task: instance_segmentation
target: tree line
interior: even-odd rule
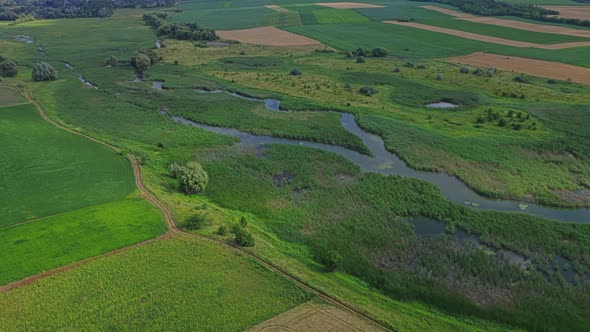
[[[175,23],[171,24],[165,21],[168,15],[165,13],[149,13],[143,15],[143,19],[147,25],[151,26],[155,30],[157,37],[162,37],[181,40],[206,41],[214,41],[219,39],[214,30],[212,29],[200,27],[197,23],[191,23],[179,24]]]
[[[560,14],[557,10],[552,10],[531,4],[514,4],[499,0],[424,0],[425,1],[446,4],[456,7],[465,12],[485,16],[514,16],[547,22],[560,23],[583,26],[590,26],[590,20],[585,20],[570,18],[564,18],[552,16]],[[423,1],[423,0],[411,0],[414,1]]]

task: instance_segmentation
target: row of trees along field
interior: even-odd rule
[[[172,6],[178,1],[174,0],[72,0],[66,1],[44,0],[0,0],[0,21],[16,21],[20,18],[30,16],[41,19],[71,18],[76,17],[106,17],[111,16],[116,8],[134,8],[139,7],[144,8],[167,7]]]
[[[143,19],[146,23],[148,25],[155,29],[157,36],[182,40],[205,41],[211,41],[218,40],[219,38],[212,29],[199,27],[198,23],[170,24],[164,20],[169,16],[165,13],[151,13],[143,15]]]
[[[548,9],[532,4],[514,4],[499,0],[423,0],[429,2],[435,2],[450,5],[456,7],[465,12],[485,16],[515,16],[529,19],[557,23],[562,23],[583,26],[590,26],[590,20],[583,20],[571,18],[565,18],[550,16],[548,15],[559,15],[558,11]],[[412,0],[415,1],[424,1],[422,0]]]

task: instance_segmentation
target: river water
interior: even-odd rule
[[[227,135],[238,138],[241,145],[266,144],[282,144],[302,146],[319,149],[343,156],[360,167],[363,172],[372,172],[387,175],[396,175],[423,180],[435,185],[442,193],[448,199],[459,204],[483,210],[493,210],[509,212],[518,212],[563,222],[582,223],[590,223],[590,209],[585,208],[575,209],[563,209],[516,201],[492,199],[481,196],[457,178],[441,172],[420,171],[411,168],[395,154],[387,151],[380,136],[369,133],[359,127],[353,114],[347,113],[342,113],[340,123],[347,131],[361,138],[364,143],[372,153],[371,157],[352,150],[339,146],[313,142],[259,135],[254,135],[230,128],[208,126],[185,119],[177,116],[173,116],[174,121],[204,129],[215,133]],[[226,93],[235,97],[263,102],[269,110],[280,111],[280,101],[271,99],[264,100],[245,97],[238,94],[219,90],[215,91],[205,91],[199,90],[198,93]],[[162,90],[162,82],[152,82],[152,88]]]

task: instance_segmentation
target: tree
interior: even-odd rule
[[[198,214],[197,214],[190,216],[185,222],[185,227],[190,230],[195,230],[200,229],[207,225],[207,221],[206,216]]]
[[[438,73],[436,77],[437,80],[443,80],[443,78],[444,78],[442,73]]]
[[[50,64],[43,62],[42,62],[35,64],[35,65],[32,71],[32,77],[33,81],[47,81],[56,80],[58,77],[58,73],[56,69],[52,66]]]
[[[247,218],[246,220],[245,216],[242,216],[240,219],[240,223],[241,227],[246,228],[248,224]]]
[[[356,63],[365,63],[366,61],[364,57],[362,56],[358,56],[356,60]]]
[[[368,52],[362,48],[358,48],[355,52],[356,57],[357,56],[359,56],[363,57],[368,55]]]
[[[234,230],[235,236],[235,241],[239,246],[246,247],[253,247],[255,244],[255,240],[250,232],[249,232],[245,229],[239,226]]]
[[[467,74],[470,72],[470,71],[468,67],[461,67],[460,69],[460,73]]]
[[[132,57],[131,60],[131,64],[136,71],[138,75],[143,75],[144,71],[148,69],[150,65],[151,64],[150,59],[147,55],[143,54],[139,54],[137,55]]]
[[[362,94],[367,96],[371,96],[378,93],[378,91],[376,88],[368,86],[367,86],[360,88],[359,91]]]
[[[342,257],[338,252],[334,251],[330,251],[322,258],[322,262],[326,268],[330,271],[333,271],[340,267],[343,261]]]
[[[172,178],[177,178],[181,171],[181,166],[176,163],[173,163],[168,166],[168,170],[170,173]]]
[[[112,55],[111,55],[104,60],[104,64],[107,66],[109,66],[113,67],[117,66],[118,62],[118,58]]]
[[[11,60],[7,59],[0,61],[0,77],[14,77],[16,76],[18,72],[16,63]]]
[[[375,57],[384,57],[388,55],[388,50],[384,48],[380,47],[377,47],[372,50],[372,55]]]
[[[225,236],[227,233],[227,226],[225,225],[220,225],[217,231],[217,234],[223,236]]]
[[[302,74],[302,72],[298,69],[297,68],[293,69],[290,73],[290,75],[297,76],[303,75]]]
[[[190,194],[194,194],[204,191],[208,183],[208,175],[199,163],[194,162],[190,162],[183,166],[180,170],[177,175],[179,180],[180,186],[183,192]]]

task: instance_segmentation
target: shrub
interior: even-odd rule
[[[442,73],[438,73],[436,76],[436,79],[439,80],[443,80],[443,78],[444,78]]]
[[[351,51],[347,52],[345,56],[348,58],[352,58],[354,56],[353,52],[349,52]]]
[[[225,236],[227,233],[227,226],[225,225],[220,225],[217,231],[217,234],[223,236]]]
[[[406,62],[403,66],[409,68],[414,68],[415,66],[414,64],[410,62]]]
[[[368,86],[367,86],[360,88],[359,91],[362,94],[367,96],[371,96],[378,93],[378,91],[376,88]]]
[[[393,70],[393,72],[397,73],[401,71],[402,70],[398,67],[395,67]]]
[[[487,72],[487,76],[489,77],[493,77],[496,71],[495,68],[488,68]]]
[[[143,54],[139,54],[137,55],[132,57],[130,62],[132,66],[135,70],[137,74],[141,75],[145,72],[144,71],[148,69],[150,65],[151,64],[150,59],[147,55]]]
[[[244,247],[253,247],[255,244],[255,240],[250,232],[249,232],[245,229],[239,226],[235,229],[234,235],[235,233],[235,241],[237,245]]]
[[[18,73],[17,67],[16,63],[11,60],[7,59],[4,59],[0,61],[0,77],[15,77]]]
[[[560,82],[557,80],[553,79],[549,79],[547,82],[547,83],[552,84],[557,84]]]
[[[388,50],[384,48],[380,47],[377,47],[372,50],[372,55],[375,57],[384,57],[388,55]]]
[[[248,222],[246,218],[244,217],[246,216],[242,216],[240,219],[240,226],[244,228],[246,228],[248,224]]]
[[[190,230],[195,230],[203,228],[203,227],[208,225],[207,223],[207,219],[205,215],[197,214],[190,216],[185,222],[185,227]]]
[[[515,82],[522,83],[529,83],[528,79],[524,76],[520,75],[521,76],[516,76],[514,79]]]
[[[104,64],[107,66],[109,66],[113,67],[117,66],[118,62],[118,58],[112,55],[111,55],[104,60]]]
[[[473,72],[473,74],[478,76],[482,76],[484,72],[483,71],[482,69],[478,67],[479,68],[476,68]]]
[[[302,74],[302,73],[299,69],[295,68],[296,69],[292,69],[292,72],[291,70],[290,75],[297,76],[303,75]]]
[[[335,270],[342,265],[343,261],[343,259],[341,255],[335,251],[330,251],[322,258],[322,262],[326,268],[330,271],[334,271]]]
[[[47,81],[56,80],[58,77],[58,73],[56,69],[52,66],[50,64],[43,62],[42,62],[35,64],[35,65],[32,71],[32,77],[33,81]]]
[[[182,166],[178,174],[179,183],[182,191],[188,194],[194,194],[204,191],[208,183],[208,175],[199,163],[194,162],[190,162],[183,166]]]
[[[364,57],[362,56],[358,56],[356,59],[356,63],[365,63],[366,61]]]
[[[461,67],[460,69],[460,73],[467,74],[470,72],[470,71],[468,67]]]
[[[361,56],[363,57],[368,55],[368,52],[362,48],[358,48],[354,54],[357,56]]]
[[[178,178],[179,174],[181,171],[181,166],[176,163],[173,163],[168,166],[168,171],[169,171],[172,178]]]
[[[428,68],[427,65],[421,64],[417,66],[416,65],[416,69],[426,69]]]

